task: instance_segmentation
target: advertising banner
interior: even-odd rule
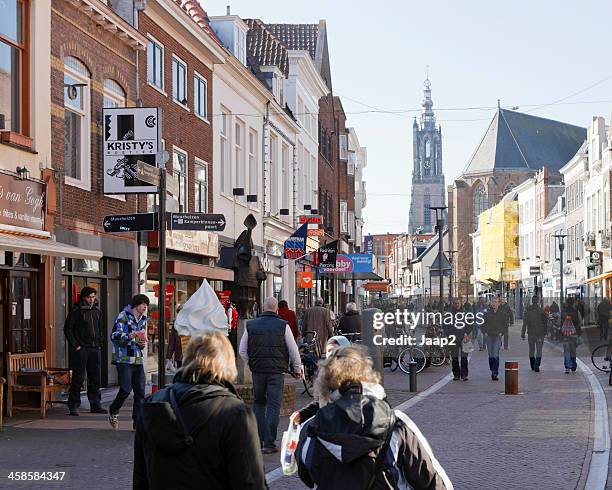
[[[373,272],[373,262],[371,254],[338,254],[336,260],[336,267],[324,267],[322,264],[318,266],[321,273],[345,273],[368,272]]]
[[[295,233],[288,238],[284,243],[284,257],[288,259],[296,259],[303,256],[305,254],[306,246],[306,239],[307,235],[308,223],[305,223],[297,229]]]

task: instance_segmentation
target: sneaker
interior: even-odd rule
[[[118,415],[116,414],[109,413],[108,418],[110,424],[113,429],[118,429]]]
[[[458,376],[454,376],[453,379],[455,381],[460,380],[460,377]]]
[[[274,447],[265,447],[262,449],[262,453],[265,454],[271,454],[278,453],[279,449],[273,446]]]
[[[565,369],[565,374],[569,374],[570,370],[569,369]]]
[[[100,407],[91,408],[90,411],[91,413],[98,414],[104,414],[108,413],[106,409],[100,406]]]
[[[463,381],[468,381],[468,377],[467,376],[460,379]]]
[[[536,372],[540,372],[540,368],[539,367],[535,367],[537,368],[534,368],[535,373]]]
[[[79,412],[75,409],[70,409],[68,415],[71,416],[79,416]]]
[[[493,374],[492,373],[491,378],[493,381],[497,381],[498,379],[498,375]]]

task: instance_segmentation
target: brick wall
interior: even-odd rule
[[[335,131],[335,123],[331,97],[322,97],[319,101],[319,124],[320,128],[318,166],[319,204],[319,211],[322,212],[322,208],[321,201],[326,194],[331,194],[332,198],[332,219],[330,223],[324,223],[325,227],[332,226],[331,237],[338,237],[339,228],[338,167],[337,163],[338,159],[338,140]],[[331,138],[332,144],[331,161],[327,159],[322,150],[323,139],[320,134],[325,131]]]
[[[114,79],[126,92],[129,105],[134,105],[136,98],[136,52],[118,36],[98,26],[87,16],[66,0],[54,0],[52,4],[51,29],[51,90],[52,160],[53,168],[60,172],[60,180],[57,193],[58,210],[55,223],[57,227],[89,233],[102,233],[102,222],[104,215],[136,212],[136,197],[130,196],[124,201],[103,196],[102,133],[103,83],[106,78]],[[64,60],[66,56],[77,57],[91,72],[90,91],[91,131],[90,153],[91,159],[91,191],[65,184],[64,176],[65,164],[64,135]],[[135,240],[135,234],[122,234],[119,239]]]
[[[163,135],[166,147],[171,157],[167,167],[172,168],[172,150],[175,146],[188,153],[188,211],[195,211],[195,158],[208,162],[208,181],[209,185],[208,202],[209,213],[213,210],[212,184],[213,180],[213,136],[212,125],[219,122],[218,117],[210,112],[213,106],[212,95],[212,71],[191,52],[185,49],[180,39],[174,38],[154,23],[153,19],[142,13],[139,20],[139,31],[145,35],[151,35],[164,46],[164,87],[165,95],[147,82],[147,72],[146,57],[142,56],[139,61],[141,75],[140,79],[141,95],[144,106],[158,106],[162,108],[163,120]],[[187,64],[187,109],[172,99],[172,57],[173,53]],[[194,71],[207,80],[207,97],[208,123],[196,116],[193,109],[194,95]],[[193,29],[200,29],[194,22]]]

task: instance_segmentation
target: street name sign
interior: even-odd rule
[[[155,186],[159,186],[159,168],[142,161],[143,160],[137,160],[137,172],[139,180],[150,184]]]
[[[225,216],[221,214],[193,213],[171,213],[170,228],[172,230],[184,230],[207,231],[224,231],[226,223]]]
[[[125,232],[148,231],[153,231],[157,229],[157,213],[133,213],[135,214],[117,215],[110,215],[105,217],[103,221],[103,227],[105,232]]]

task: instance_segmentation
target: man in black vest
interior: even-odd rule
[[[288,323],[278,316],[278,301],[272,297],[265,300],[263,306],[263,311],[259,317],[248,321],[247,326],[240,343],[239,352],[240,356],[247,362],[252,373],[254,398],[253,410],[257,421],[259,436],[263,446],[262,451],[265,455],[279,452],[275,444],[282,400],[284,377],[284,372],[290,372],[295,379],[301,377],[301,362],[298,348]]]

